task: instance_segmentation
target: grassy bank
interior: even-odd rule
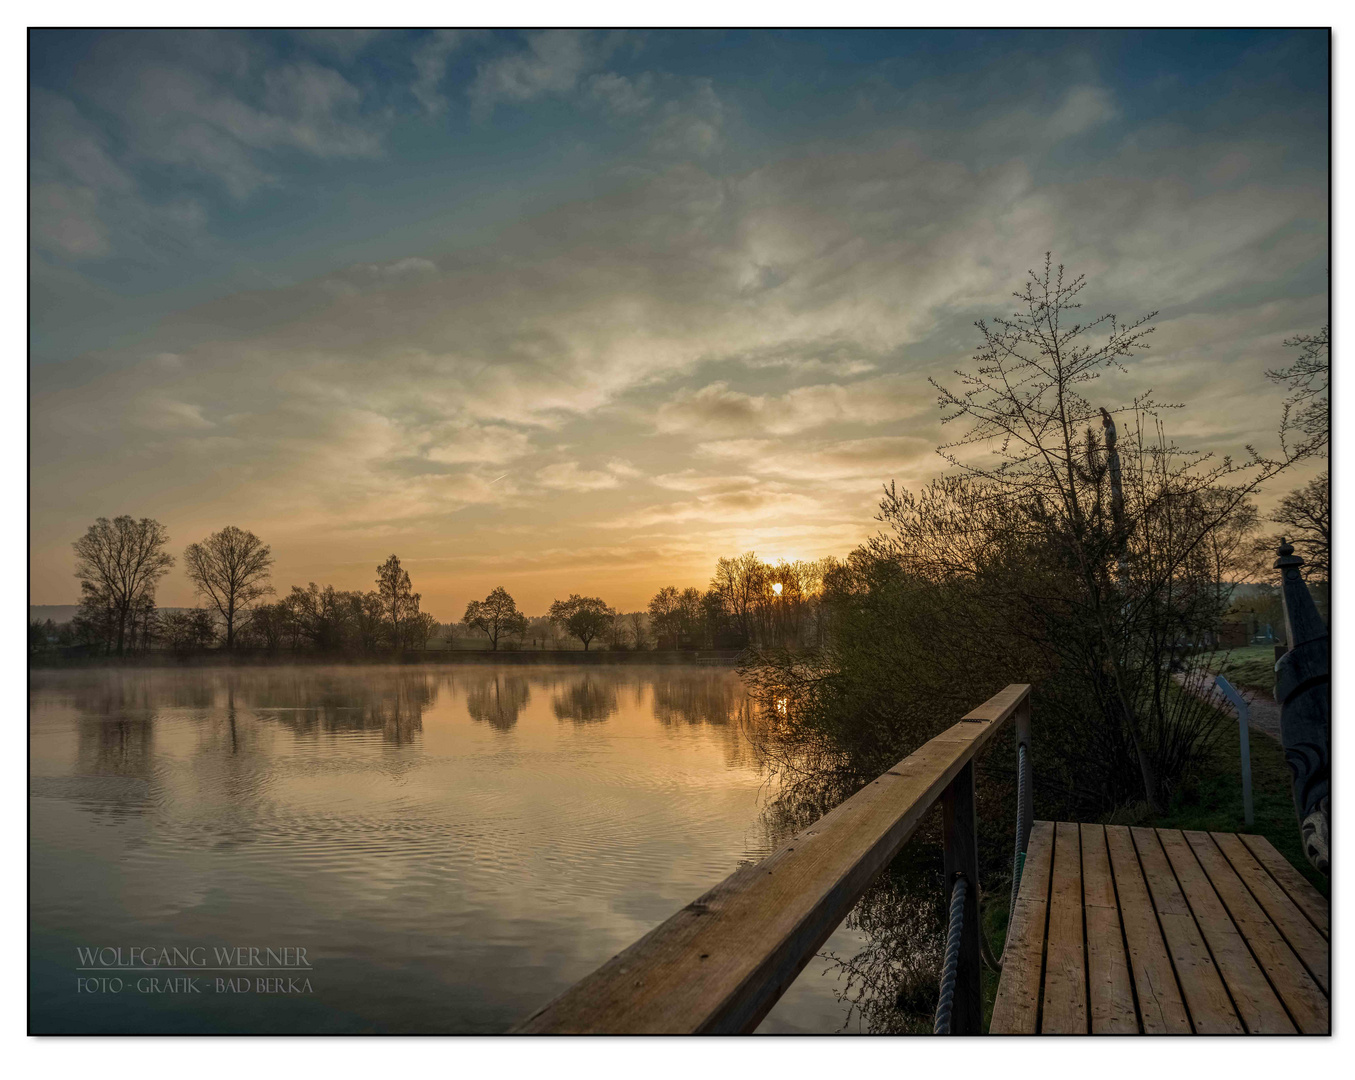
[[[1219,656],[1216,663],[1210,666],[1213,673],[1222,675],[1236,687],[1244,687],[1268,694],[1272,692],[1275,684],[1275,658],[1273,645],[1241,647]]]

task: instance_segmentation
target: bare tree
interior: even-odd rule
[[[167,530],[159,522],[145,518],[136,521],[126,514],[111,520],[101,517],[73,545],[76,557],[75,576],[82,581],[82,591],[88,589],[106,605],[117,655],[123,655],[131,617],[139,602],[148,596],[153,602],[156,586],[175,561],[164,549],[168,542]]]
[[[1330,541],[1331,521],[1329,475],[1325,471],[1304,486],[1285,495],[1269,520],[1285,527],[1281,535],[1264,536],[1255,540],[1254,549],[1262,568],[1268,572],[1273,565],[1275,554],[1283,536],[1305,560],[1307,574],[1311,580],[1325,582],[1330,578]]]
[[[273,561],[270,548],[251,532],[228,526],[201,542],[190,544],[184,551],[185,569],[198,594],[210,601],[224,621],[226,650],[234,649],[236,621],[240,612],[262,597],[274,591],[268,579]]]
[[[969,425],[958,441],[938,449],[957,471],[914,499],[887,488],[881,516],[897,530],[891,549],[903,564],[925,574],[971,575],[997,558],[1026,569],[1007,578],[1028,616],[1064,635],[1113,720],[1122,724],[1138,760],[1144,797],[1155,811],[1163,809],[1165,792],[1158,778],[1172,738],[1164,659],[1186,634],[1215,622],[1224,603],[1217,574],[1220,558],[1232,551],[1253,513],[1249,500],[1256,488],[1295,461],[1293,454],[1275,462],[1251,449],[1242,463],[1184,451],[1167,440],[1156,414],[1161,407],[1145,396],[1116,409],[1095,408],[1085,396],[1092,382],[1148,347],[1150,314],[1126,325],[1110,314],[1080,323],[1073,318],[1084,277],[1070,279],[1046,257],[1043,272],[1031,271],[1012,317],[977,323],[984,343],[958,394],[933,381],[947,422],[963,420]],[[1122,439],[1113,416],[1128,413],[1134,422]],[[1099,417],[1103,435],[1099,439],[1091,425]]]
[[[636,651],[647,649],[647,638],[645,626],[645,617],[643,612],[636,611],[629,615],[630,629]]]
[[[491,648],[496,651],[501,637],[524,633],[528,624],[527,617],[518,611],[515,601],[501,585],[495,588],[483,601],[470,601],[462,620],[467,626],[485,633],[491,642]]]
[[[1329,444],[1329,421],[1330,342],[1329,326],[1313,334],[1296,336],[1284,342],[1284,346],[1298,350],[1299,356],[1288,368],[1266,371],[1267,378],[1288,388],[1291,394],[1285,403],[1281,434],[1297,433],[1301,442],[1290,451],[1296,456],[1306,456],[1317,452]]]

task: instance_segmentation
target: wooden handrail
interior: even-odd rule
[[[908,841],[929,809],[964,771],[969,781],[972,806],[972,769],[967,768],[992,735],[1027,703],[1030,685],[1018,684],[1007,687],[755,865],[743,867],[538,1011],[514,1030],[523,1033],[715,1033],[752,1032],[872,882]]]

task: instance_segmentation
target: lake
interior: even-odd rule
[[[772,794],[745,732],[748,699],[734,672],[699,667],[469,665],[37,670],[30,674],[30,1027],[33,1032],[502,1032],[734,871],[776,847],[761,814]],[[849,1019],[835,965],[816,957],[761,1026],[760,1032],[833,1032]],[[844,926],[823,949],[850,956],[864,939]]]

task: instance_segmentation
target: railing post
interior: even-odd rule
[[[966,763],[945,791],[943,797],[944,867],[948,905],[956,878],[963,874],[968,884],[966,893],[951,1025],[952,1034],[981,1034],[982,1011],[979,909],[978,904],[978,865],[973,762]]]
[[[1018,809],[1018,818],[1021,823],[1022,834],[1019,838],[1019,850],[1023,852],[1028,850],[1029,839],[1034,820],[1033,799],[1034,788],[1031,743],[1031,700],[1029,694],[1016,710],[1013,717],[1015,729],[1018,768],[1024,769],[1023,802]],[[1025,748],[1024,761],[1020,751]]]

